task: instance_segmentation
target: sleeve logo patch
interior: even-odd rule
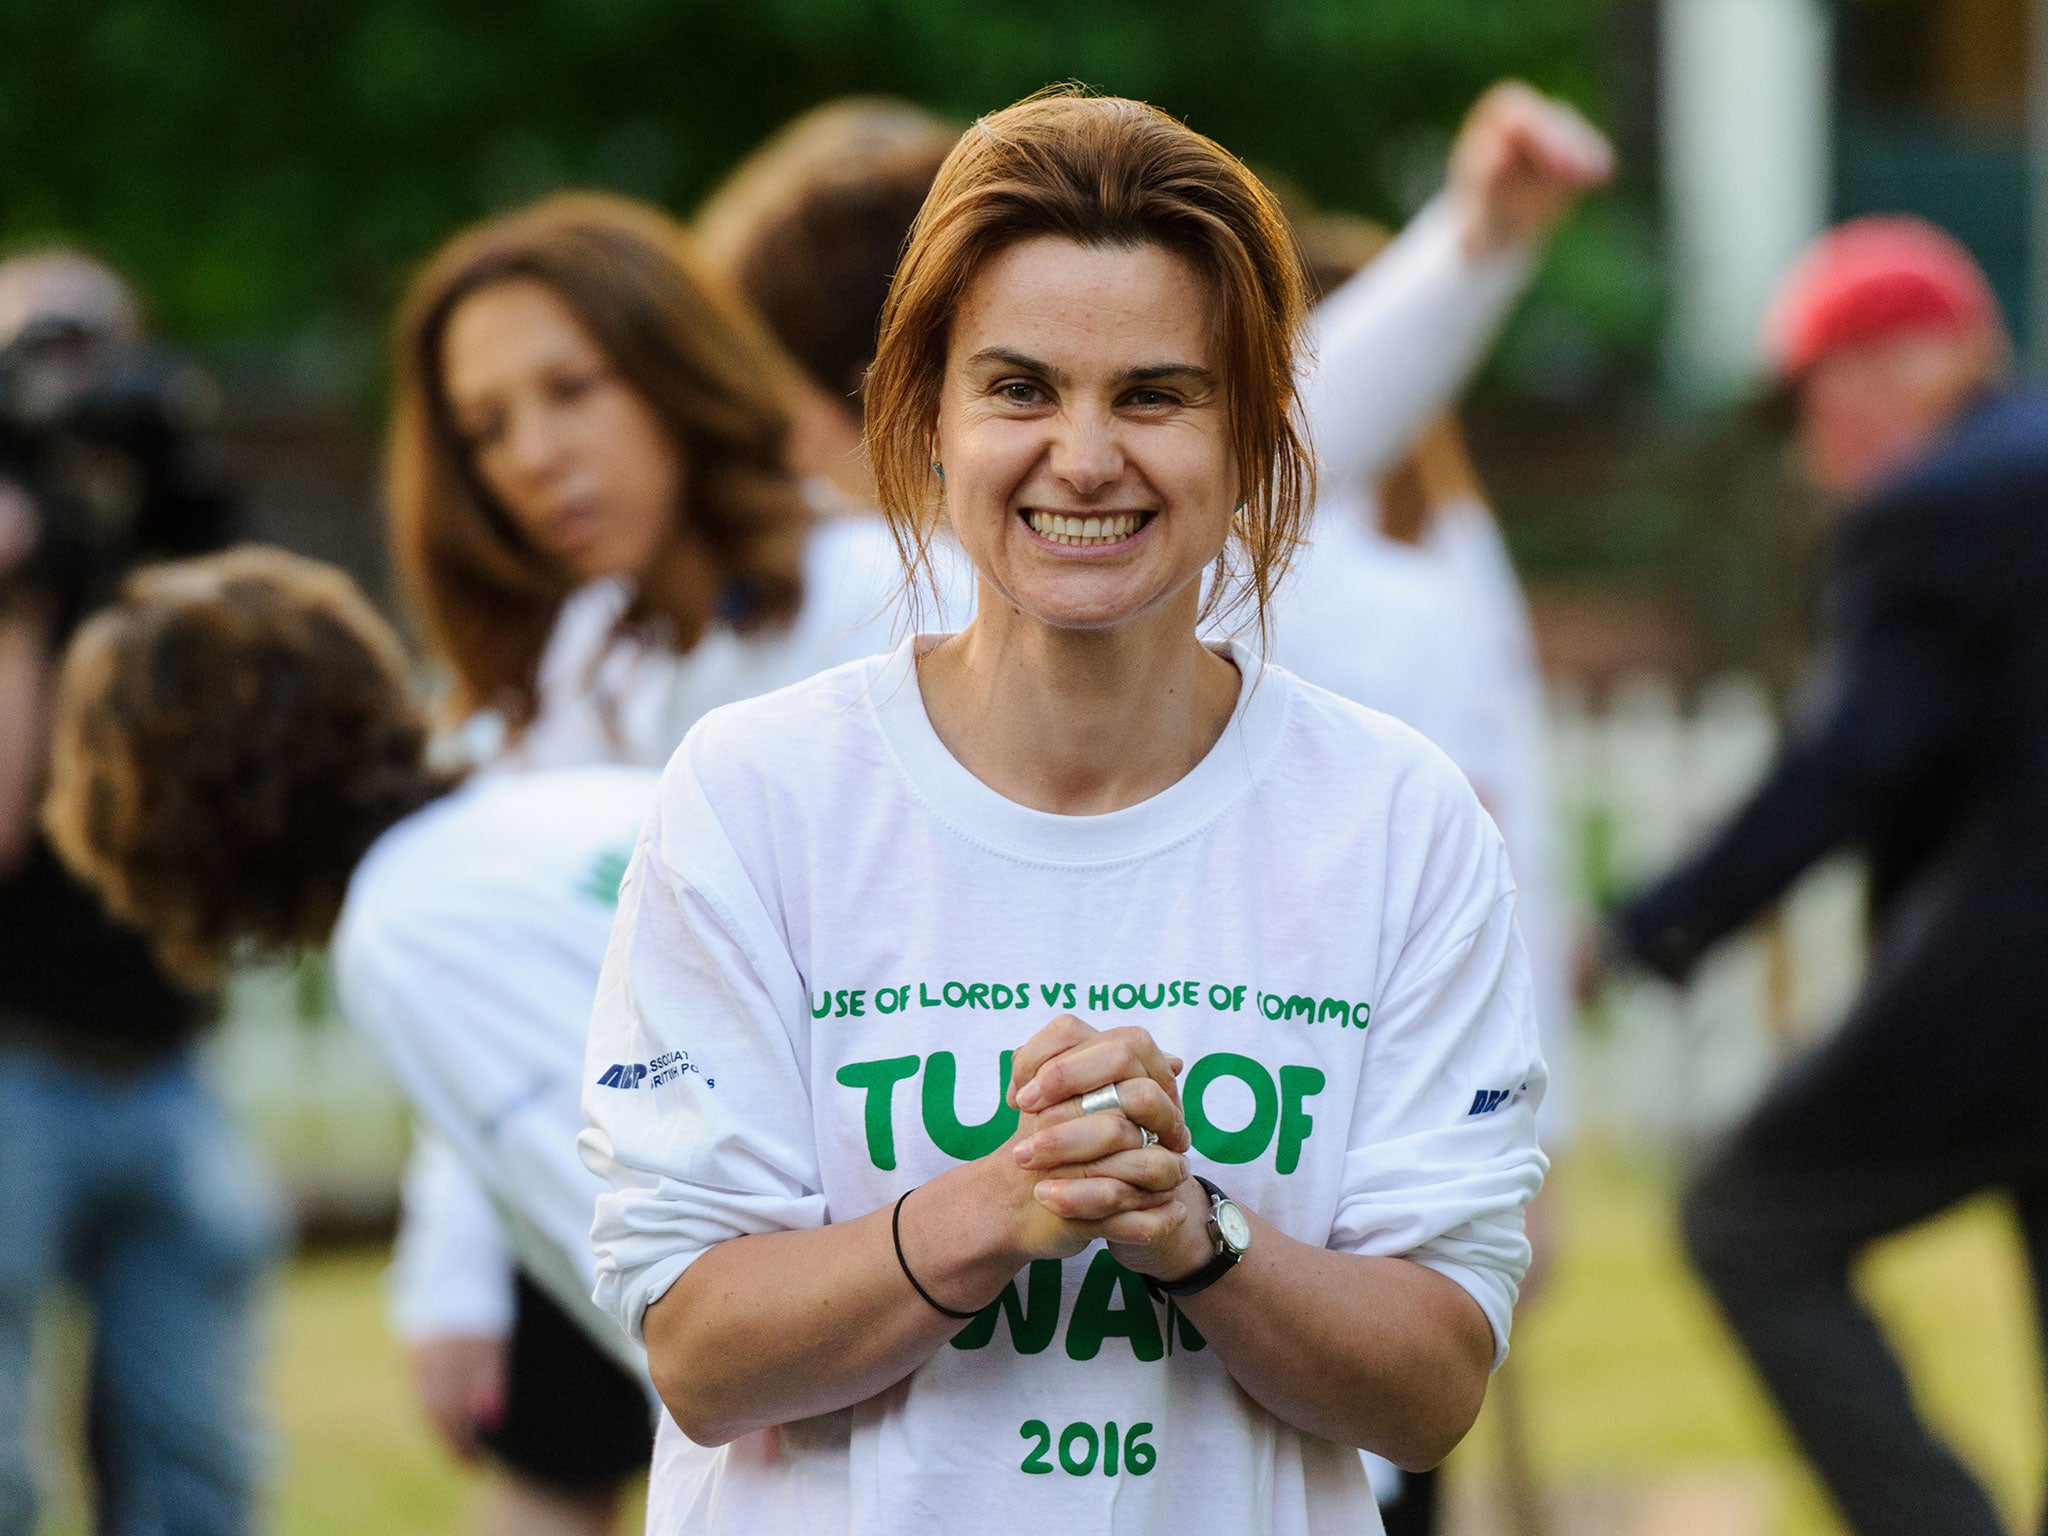
[[[1519,1099],[1526,1088],[1526,1084],[1516,1088],[1486,1089],[1477,1090],[1467,1112],[1468,1118],[1494,1113],[1504,1105]]]
[[[596,1086],[631,1090],[643,1087],[659,1087],[678,1079],[687,1071],[703,1075],[702,1067],[690,1059],[688,1051],[675,1050],[644,1063],[613,1063],[596,1080]],[[702,1079],[707,1088],[715,1087],[715,1081],[706,1076]]]

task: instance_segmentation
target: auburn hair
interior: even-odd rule
[[[707,260],[730,280],[822,392],[857,409],[865,373],[874,356],[879,318],[906,236],[960,130],[912,103],[882,96],[853,96],[825,103],[792,120],[746,157],[701,207],[693,225]]]
[[[641,395],[673,437],[686,477],[674,536],[699,540],[722,569],[724,589],[738,595],[741,628],[788,623],[800,605],[803,538],[811,515],[784,456],[797,370],[755,317],[702,260],[686,230],[657,208],[608,194],[566,192],[471,228],[436,252],[413,280],[394,331],[395,397],[388,448],[387,504],[392,544],[408,600],[431,646],[453,671],[455,711],[497,708],[515,732],[532,721],[540,656],[574,579],[526,541],[480,480],[446,396],[442,353],[449,319],[464,299],[495,284],[526,279],[543,284],[572,312],[624,381]],[[669,620],[688,644],[702,616],[664,613],[650,603],[636,605],[632,619]]]
[[[341,570],[275,549],[251,546],[141,570],[71,641],[60,672],[44,824],[59,855],[117,917],[144,932],[170,973],[198,991],[210,990],[238,951],[277,952],[328,940],[356,865],[383,831],[454,786],[455,776],[428,766],[429,723],[410,692],[408,662],[397,636]]]
[[[991,258],[1017,242],[1048,235],[1092,246],[1158,245],[1187,259],[1210,285],[1240,502],[1203,617],[1226,616],[1249,600],[1262,629],[1271,592],[1297,544],[1313,497],[1314,471],[1295,386],[1305,294],[1301,263],[1275,197],[1240,161],[1214,142],[1148,104],[1057,86],[976,122],[948,156],[914,225],[884,309],[876,358],[867,380],[867,437],[883,510],[912,574],[926,569],[939,488],[931,460],[951,324],[968,286]]]

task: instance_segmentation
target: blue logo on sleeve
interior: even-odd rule
[[[1526,1088],[1526,1083],[1519,1088],[1511,1089],[1481,1089],[1476,1091],[1467,1115],[1471,1117],[1493,1113],[1505,1104],[1517,1099]]]
[[[596,1086],[631,1090],[645,1086],[658,1087],[678,1079],[687,1071],[703,1076],[702,1066],[690,1060],[688,1051],[676,1050],[666,1053],[647,1063],[616,1063],[607,1068],[596,1081]],[[703,1078],[706,1088],[715,1087],[715,1081],[707,1076]]]

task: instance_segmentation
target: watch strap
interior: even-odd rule
[[[1156,1300],[1191,1296],[1205,1290],[1219,1280],[1240,1262],[1244,1254],[1224,1243],[1219,1232],[1216,1238],[1218,1251],[1209,1263],[1178,1281],[1168,1283],[1146,1276],[1147,1290]],[[1211,1222],[1215,1221],[1214,1211],[1215,1203],[1229,1199],[1220,1188],[1210,1180],[1196,1175],[1197,1179],[1211,1198]]]

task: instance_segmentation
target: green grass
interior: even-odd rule
[[[1593,1487],[1653,1482],[1702,1468],[1737,1470],[1775,1485],[1781,1512],[1775,1536],[1836,1536],[1842,1528],[1789,1444],[1707,1298],[1686,1271],[1675,1241],[1670,1177],[1657,1168],[1592,1148],[1554,1170],[1552,1193],[1561,1199],[1559,1262],[1551,1287],[1519,1322],[1511,1365],[1524,1400],[1532,1459],[1544,1483]],[[1991,1487],[2016,1530],[2037,1517],[2044,1467],[2044,1419],[2028,1283],[2008,1216],[1999,1204],[1984,1200],[1884,1245],[1873,1255],[1859,1281],[1901,1350],[1926,1412]],[[1486,1476],[1498,1457],[1491,1409],[1452,1465],[1454,1476]]]
[[[1781,1516],[1774,1536],[1836,1536],[1840,1529],[1786,1442],[1704,1297],[1685,1272],[1673,1240],[1669,1178],[1656,1167],[1593,1148],[1557,1168],[1553,1192],[1562,1200],[1560,1259],[1551,1286],[1519,1325],[1511,1369],[1523,1398],[1533,1460],[1547,1485],[1599,1489],[1653,1484],[1700,1471],[1732,1473],[1775,1489]],[[413,1405],[400,1353],[383,1328],[379,1278],[384,1256],[365,1251],[309,1256],[291,1266],[279,1293],[270,1384],[279,1447],[272,1530],[283,1536],[357,1536],[364,1531],[459,1532],[473,1476],[440,1454]],[[1864,1281],[1904,1352],[1929,1412],[1992,1485],[2016,1528],[2035,1516],[2043,1474],[2044,1425],[2026,1280],[2004,1211],[1981,1202],[1892,1244],[1875,1256]],[[1499,1456],[1494,1408],[1451,1464],[1455,1479],[1487,1479]],[[622,1518],[621,1530],[637,1529],[637,1509]]]
[[[399,1348],[384,1326],[380,1277],[385,1258],[381,1252],[351,1252],[303,1259],[290,1269],[277,1316],[272,1390],[281,1442],[273,1530],[293,1536],[351,1536],[370,1531],[449,1532],[459,1530],[473,1475],[442,1452],[415,1405]]]

